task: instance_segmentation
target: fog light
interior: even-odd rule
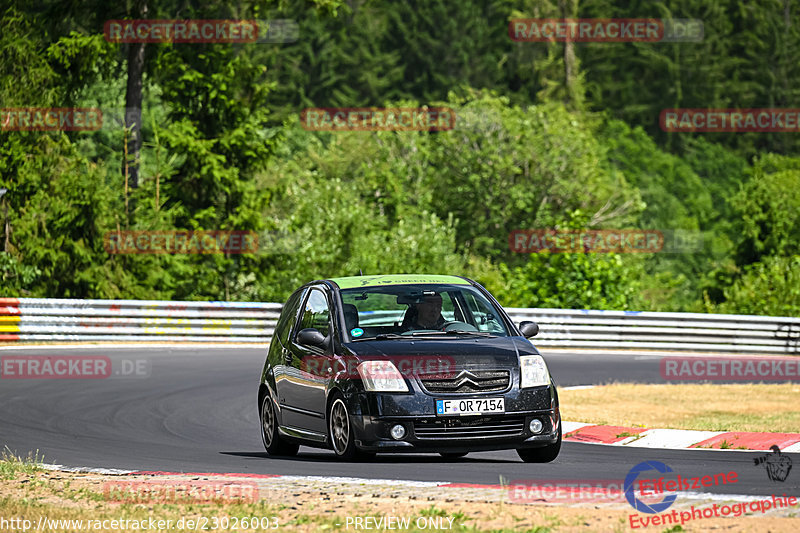
[[[541,432],[543,428],[543,426],[542,422],[538,419],[532,419],[529,424],[529,428],[532,433],[537,434]]]
[[[391,428],[390,432],[393,439],[398,440],[402,439],[406,433],[405,426],[398,424]]]

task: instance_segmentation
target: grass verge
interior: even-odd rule
[[[31,462],[13,458],[11,466],[0,466],[9,476],[0,480],[0,520],[16,522],[0,526],[3,531],[46,531],[56,533],[95,531],[113,532],[196,531],[250,532],[255,531],[342,532],[363,530],[380,531],[437,531],[487,533],[525,532],[534,533],[598,531],[629,532],[628,518],[633,510],[624,505],[613,508],[585,503],[580,506],[555,506],[543,503],[515,504],[504,498],[497,501],[461,500],[439,488],[425,489],[414,487],[405,493],[387,497],[370,493],[378,489],[374,484],[345,488],[336,483],[303,487],[296,482],[277,488],[274,478],[265,479],[259,489],[259,498],[253,503],[164,503],[159,500],[134,503],[118,503],[109,500],[103,488],[108,484],[131,480],[162,483],[165,477],[125,476],[109,476],[40,470]],[[743,532],[778,531],[796,531],[796,519],[793,514],[777,517],[770,516],[708,519],[691,524],[691,531],[717,531],[725,529]],[[207,477],[172,476],[185,484],[202,483]],[[115,524],[111,520],[126,521],[125,525]],[[407,527],[398,526],[404,518]],[[668,531],[684,531],[678,527]],[[665,528],[649,528],[660,532]],[[347,494],[342,490],[355,490]]]
[[[0,454],[0,479],[5,480],[16,479],[19,474],[33,474],[42,470],[38,465],[43,461],[43,457],[39,457],[38,451],[34,454],[30,454],[25,458],[17,457],[6,445]]]
[[[563,420],[632,427],[639,426],[658,428],[722,431],[777,432],[800,432],[800,384],[784,384],[614,384],[598,386],[590,389],[566,390],[559,392]]]

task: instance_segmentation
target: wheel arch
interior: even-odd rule
[[[268,392],[268,386],[262,382],[259,387],[258,394],[258,398],[257,402],[259,415],[260,417],[261,413],[264,398]]]

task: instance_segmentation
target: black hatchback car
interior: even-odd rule
[[[385,275],[337,278],[310,282],[290,295],[278,320],[262,373],[258,397],[263,442],[269,455],[295,455],[300,445],[332,449],[342,459],[373,456],[378,452],[437,452],[447,458],[461,457],[472,451],[515,449],[525,462],[550,462],[558,456],[562,435],[557,390],[543,358],[527,338],[538,334],[537,324],[523,321],[518,329],[495,299],[479,284],[463,277],[435,275]]]

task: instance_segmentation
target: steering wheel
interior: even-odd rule
[[[479,331],[476,327],[469,324],[465,322],[459,321],[446,321],[442,326],[441,331],[450,331],[454,330],[467,331]]]

